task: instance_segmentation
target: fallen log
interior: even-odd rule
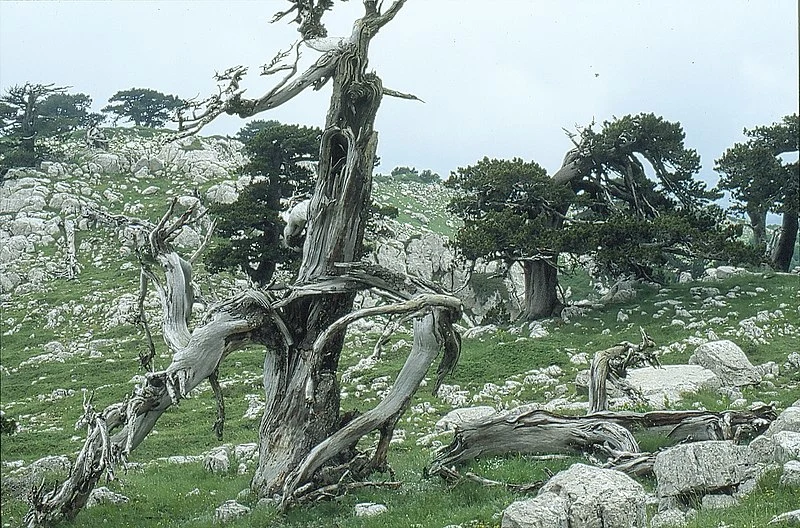
[[[452,442],[438,451],[427,474],[444,474],[446,469],[478,457],[511,454],[547,454],[554,453],[577,454],[591,454],[607,458],[611,467],[635,474],[645,474],[652,465],[652,455],[641,452],[632,432],[645,430],[663,434],[668,444],[708,440],[733,440],[738,442],[762,433],[777,416],[774,408],[768,404],[746,410],[717,412],[695,410],[679,411],[655,411],[646,413],[605,411],[583,416],[563,416],[540,410],[514,410],[466,423],[457,428]]]

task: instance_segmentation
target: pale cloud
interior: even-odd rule
[[[770,123],[798,110],[797,3],[793,0],[758,2],[740,0],[647,2],[628,0],[572,1],[494,0],[411,0],[372,43],[370,65],[391,89],[416,93],[425,103],[385,98],[378,115],[380,170],[389,171],[394,165],[411,165],[445,174],[486,156],[532,158],[553,172],[571,144],[562,129],[636,112],[652,112],[683,123],[689,144],[703,155],[703,178],[714,182],[713,160],[735,141],[742,139],[741,128]],[[286,5],[282,2],[212,1],[196,2],[18,2],[0,1],[0,88],[27,81],[61,83],[92,96],[98,109],[117,91],[135,86],[151,88],[185,97],[213,93],[212,73],[237,64],[249,65],[248,95],[255,96],[269,89],[271,79],[258,78],[258,67],[298,38],[292,25],[267,23],[274,12]],[[307,93],[262,118],[322,126],[330,93],[327,89]],[[351,22],[360,12],[360,1],[339,2],[327,25],[331,35],[349,35]],[[206,133],[235,134],[243,121],[227,115],[206,129]]]

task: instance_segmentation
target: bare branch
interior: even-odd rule
[[[394,314],[403,314],[418,311],[427,308],[442,307],[461,311],[461,300],[455,297],[437,294],[421,295],[402,303],[371,307],[351,312],[337,320],[322,332],[315,341],[312,354],[317,357],[330,338],[345,329],[348,325],[357,320],[372,316]]]
[[[398,98],[410,100],[414,100],[419,101],[424,103],[425,101],[416,96],[412,94],[400,92],[384,87],[383,88],[383,95]]]

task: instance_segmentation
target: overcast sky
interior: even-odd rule
[[[798,110],[798,17],[796,0],[644,1],[622,0],[567,1],[513,0],[411,0],[372,42],[370,65],[391,89],[417,94],[425,103],[385,98],[377,119],[382,173],[400,164],[432,169],[444,176],[456,168],[488,157],[518,157],[539,162],[552,174],[571,145],[562,129],[632,113],[652,112],[684,125],[687,145],[700,151],[703,163],[702,177],[714,184],[713,160],[734,142],[742,140],[742,128],[771,123]],[[251,98],[268,90],[272,79],[258,77],[259,67],[298,38],[293,25],[268,23],[274,13],[289,4],[282,1],[54,1],[0,1],[0,89],[27,81],[68,85],[91,96],[98,111],[116,91],[141,86],[186,98],[214,93],[213,73],[240,64],[251,67],[243,85]],[[260,118],[323,126],[330,86],[319,92],[308,92]],[[340,3],[328,16],[329,35],[349,35],[351,21],[361,13],[361,1]],[[244,123],[238,118],[225,116],[204,130],[205,134],[235,134]],[[308,49],[304,57],[310,61],[315,55]]]

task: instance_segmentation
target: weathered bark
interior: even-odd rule
[[[80,266],[77,260],[76,254],[75,235],[75,224],[73,220],[69,219],[64,219],[59,222],[58,226],[65,241],[65,260],[64,277],[70,280],[75,279],[80,271]]]
[[[747,410],[732,410],[719,412],[692,410],[662,411],[653,411],[644,413],[603,411],[590,415],[591,418],[610,421],[623,426],[632,431],[646,430],[652,434],[660,434],[673,443],[689,441],[722,440],[741,440],[754,437],[764,432],[777,415],[772,405],[764,405]]]
[[[553,252],[547,256],[520,261],[524,272],[525,290],[524,307],[521,317],[527,320],[535,320],[559,316],[564,306],[563,302],[558,298],[558,266],[559,252]],[[589,173],[586,163],[579,153],[578,149],[572,149],[566,154],[561,167],[552,177],[552,181],[557,185],[574,186],[574,182]],[[563,226],[569,205],[560,208],[551,215],[548,221],[549,227],[557,229]]]
[[[590,367],[589,396],[589,414],[607,410],[608,405],[607,398],[607,380],[609,380],[629,397],[637,401],[644,400],[640,393],[631,385],[625,381],[628,368],[646,363],[657,365],[659,360],[652,354],[645,353],[646,349],[656,346],[654,342],[640,327],[642,343],[638,346],[628,342],[624,342],[604,350],[596,352]]]
[[[662,434],[672,443],[709,440],[741,440],[763,433],[777,416],[772,406],[763,406],[751,410],[718,412],[700,411],[658,411],[645,413],[604,411],[584,416],[561,416],[541,410],[515,411],[491,416],[465,424],[458,429],[451,444],[440,451],[431,466],[430,473],[437,474],[443,469],[482,456],[516,453],[532,454],[549,453],[580,453],[592,452],[610,457],[609,465],[633,474],[646,473],[652,465],[652,455],[639,452],[638,445],[631,432],[641,430]]]
[[[321,143],[317,185],[310,205],[303,259],[296,283],[305,284],[341,272],[334,264],[357,261],[361,256],[365,218],[372,185],[372,171],[377,139],[373,126],[382,93],[381,81],[374,75],[366,72],[368,48],[373,28],[367,18],[355,23],[348,50],[338,59],[333,75],[333,93]],[[325,295],[315,300],[299,299],[286,308],[286,320],[291,321],[295,344],[286,351],[268,353],[265,363],[264,381],[268,405],[260,426],[260,459],[251,487],[261,496],[269,496],[282,491],[288,474],[301,464],[310,451],[339,428],[339,385],[336,374],[344,337],[343,331],[327,342],[325,350],[309,353],[315,340],[327,327],[352,309],[353,293]]]
[[[557,256],[552,258],[533,260],[526,260],[521,262],[523,269],[525,286],[524,309],[521,316],[527,320],[534,320],[558,316],[563,308],[563,303],[558,299]]]
[[[798,212],[785,212],[783,215],[778,241],[772,253],[771,258],[772,264],[777,270],[781,271],[788,272],[790,267],[797,239],[798,229]]]
[[[361,437],[374,430],[381,430],[381,436],[378,448],[370,461],[357,469],[348,465],[347,470],[352,472],[355,478],[361,477],[373,469],[384,468],[386,461],[386,449],[391,438],[395,424],[405,410],[440,349],[449,346],[448,342],[452,343],[452,319],[454,314],[458,313],[460,303],[456,298],[452,298],[432,301],[437,303],[442,302],[447,309],[437,309],[422,318],[414,321],[414,340],[411,352],[389,393],[376,407],[357,417],[315,447],[287,479],[283,495],[284,504],[296,499],[301,483],[310,482],[315,472],[326,463],[333,460],[343,452],[351,452]],[[335,476],[337,481],[341,480],[342,471]],[[323,480],[320,484],[329,484]]]
[[[452,443],[437,454],[429,472],[436,475],[441,467],[447,467],[482,456],[501,455],[511,453],[536,454],[567,453],[579,454],[595,450],[600,446],[607,446],[618,451],[639,452],[638,443],[627,429],[615,423],[590,416],[579,417],[559,416],[542,410],[534,410],[519,413],[511,412],[507,414],[497,415],[465,424],[457,430]]]
[[[267,405],[259,430],[259,464],[250,487],[261,497],[283,492],[282,506],[356,487],[364,483],[338,481],[332,485],[327,477],[344,467],[352,478],[386,466],[386,453],[395,425],[439,349],[445,350],[437,375],[437,387],[457,362],[461,343],[451,327],[461,309],[457,298],[434,294],[436,288],[377,269],[357,269],[354,264],[360,259],[377,139],[373,124],[383,94],[411,99],[415,97],[383,88],[379,77],[366,71],[370,39],[397,14],[405,0],[396,0],[383,13],[376,0],[364,0],[365,16],[354,23],[352,36],[327,49],[311,68],[295,78],[297,58],[292,66],[276,65],[286,54],[280,54],[264,73],[290,70],[289,74],[261,99],[243,100],[238,84],[246,69],[232,68],[217,78],[231,83],[216,96],[193,106],[206,110],[190,119],[181,118],[181,135],[191,134],[223,112],[247,116],[284,103],[309,86],[319,88],[332,78],[333,92],[321,144],[317,186],[310,204],[303,259],[297,279],[280,301],[257,291],[249,291],[212,309],[207,322],[190,332],[189,321],[194,296],[191,263],[173,251],[169,242],[195,213],[192,209],[168,226],[176,202],[157,226],[139,221],[139,241],[148,248],[139,255],[143,265],[142,286],[154,285],[162,302],[164,341],[174,354],[172,364],[164,371],[150,373],[133,398],[90,418],[90,437],[103,440],[88,442],[80,458],[98,462],[76,464],[62,489],[37,499],[27,517],[30,527],[74,517],[103,472],[128,455],[152,429],[158,417],[204,379],[211,381],[219,405],[214,430],[221,435],[225,409],[217,377],[219,364],[227,354],[251,340],[265,345],[264,382]],[[373,286],[407,302],[378,309],[383,313],[410,314],[423,321],[415,323],[415,346],[391,393],[377,408],[354,420],[341,417],[337,371],[347,324],[371,311],[350,314],[355,291]],[[295,1],[305,43],[325,35],[319,20],[325,5]],[[360,437],[375,429],[381,433],[377,449],[367,465],[361,465],[354,449]],[[121,429],[108,441],[95,431]],[[105,215],[114,224],[124,223],[127,219]]]

